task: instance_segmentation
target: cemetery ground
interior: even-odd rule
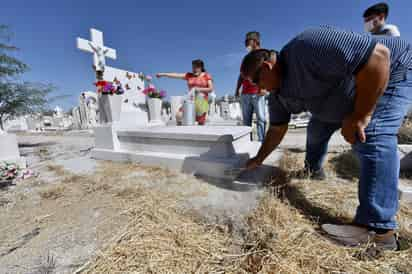
[[[262,188],[234,189],[227,185],[211,184],[175,171],[129,163],[115,163],[90,159],[90,150],[93,146],[93,138],[86,133],[19,135],[20,151],[38,176],[0,187],[0,273],[259,273],[411,273],[412,243],[412,205],[403,202],[399,212],[401,252],[376,252],[371,245],[352,249],[339,246],[329,240],[319,229],[319,223],[350,221],[357,204],[357,181],[358,166],[348,147],[340,145],[339,137],[333,138],[326,168],[330,177],[325,182],[297,179],[293,174],[303,166],[305,136],[301,130],[290,133],[283,147],[285,154],[277,165],[276,175],[269,184]],[[401,181],[411,184],[405,174]]]

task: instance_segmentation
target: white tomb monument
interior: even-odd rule
[[[4,122],[4,127],[6,131],[10,132],[25,131],[29,130],[29,127],[25,116],[20,116],[13,119],[9,119]]]
[[[113,82],[119,82],[123,88],[125,94],[121,95],[114,95],[110,96],[110,102],[113,122],[118,123],[121,128],[134,128],[148,125],[148,116],[145,105],[146,105],[146,97],[143,93],[144,85],[143,81],[138,77],[138,73],[136,73],[107,66],[106,65],[105,57],[113,59],[117,58],[116,50],[105,46],[103,42],[103,34],[102,32],[92,28],[90,29],[91,41],[86,40],[81,38],[77,38],[77,48],[87,52],[93,53],[93,65],[96,71],[103,71],[103,80]]]
[[[96,159],[119,161],[132,161],[147,165],[160,166],[210,179],[238,181],[230,171],[236,169],[242,168],[249,158],[255,156],[261,143],[250,141],[251,127],[235,126],[170,126],[166,127],[158,126],[131,130],[120,130],[113,127],[95,127],[95,147],[92,152],[92,157]],[[247,179],[241,179],[245,182],[258,184],[266,180],[271,176],[273,169],[266,166],[253,171],[255,177]],[[274,156],[279,157],[280,153]]]
[[[250,157],[255,155],[261,144],[249,141],[251,128],[234,126],[215,127],[205,126],[150,126],[146,112],[140,106],[146,103],[146,99],[143,93],[143,83],[136,73],[121,70],[105,66],[105,57],[116,59],[116,51],[103,45],[103,36],[101,32],[91,29],[92,42],[82,39],[78,39],[78,48],[89,52],[93,52],[95,69],[104,72],[103,79],[109,81],[120,81],[125,91],[119,122],[94,127],[95,137],[95,147],[92,152],[92,156],[97,159],[120,161],[136,161],[146,165],[162,166],[201,176],[210,178],[235,180],[232,173],[228,174],[231,170],[241,168]],[[260,178],[268,179],[273,168],[255,170]],[[172,108],[172,118],[177,110]]]
[[[21,168],[25,168],[26,166],[26,161],[24,157],[20,157],[17,140],[16,135],[12,134],[9,134],[4,131],[3,132],[0,128],[0,162],[6,162],[15,163],[21,167]]]

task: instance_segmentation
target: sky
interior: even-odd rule
[[[196,59],[203,59],[207,70],[212,75],[217,95],[234,94],[241,59],[246,53],[244,46],[244,37],[246,32],[254,30],[261,32],[262,38],[262,46],[266,48],[280,49],[292,38],[308,27],[323,25],[329,25],[359,32],[363,32],[363,23],[362,14],[365,8],[378,1],[360,0],[308,0],[262,0],[256,1],[234,0],[180,1],[160,0],[155,1],[131,0],[119,0],[115,1],[101,0],[15,0],[3,2],[0,9],[0,24],[9,25],[13,33],[12,44],[20,49],[15,55],[30,66],[30,71],[21,76],[23,80],[52,84],[56,87],[53,96],[64,95],[69,96],[52,103],[51,107],[58,105],[67,110],[78,104],[78,98],[81,92],[94,89],[94,74],[92,70],[92,54],[81,51],[76,48],[76,37],[89,39],[89,28],[95,28],[104,32],[104,44],[117,50],[117,60],[106,59],[107,65],[118,68],[153,75],[157,72],[186,72],[191,70],[191,60]],[[397,24],[403,38],[412,41],[412,2],[408,0],[388,1],[390,8],[388,23]],[[154,81],[158,87],[167,91],[169,95],[182,95],[188,90],[184,80],[162,79]]]

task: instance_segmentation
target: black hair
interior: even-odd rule
[[[202,72],[206,72],[205,66],[203,60],[199,59],[194,60],[192,62],[192,66],[195,67],[200,67]]]
[[[254,51],[253,51],[246,55],[243,59],[241,67],[241,73],[245,75],[253,76],[260,68],[265,61],[270,61],[271,51],[266,49],[259,49]]]
[[[383,13],[385,16],[385,20],[388,16],[389,12],[389,7],[387,3],[381,2],[370,7],[364,12],[363,17],[366,18],[373,15],[378,15]]]
[[[247,33],[245,39],[245,43],[247,47],[247,42],[250,40],[255,40],[260,46],[260,33],[256,31],[251,31]]]

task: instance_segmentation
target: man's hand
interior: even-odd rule
[[[388,83],[390,75],[390,52],[388,48],[383,45],[378,43],[375,47],[368,61],[359,71],[356,75],[356,94],[355,99],[354,112],[342,122],[342,134],[347,142],[354,144],[358,140],[363,143],[366,142],[366,138],[365,129],[368,125],[374,112],[375,108],[380,97],[384,92]]]
[[[256,157],[249,159],[247,163],[246,164],[246,168],[247,170],[251,170],[255,169],[261,165],[262,165],[262,161],[260,160]]]
[[[268,93],[268,91],[263,89],[260,89],[258,93],[258,96],[266,96]]]
[[[351,144],[355,144],[358,138],[360,142],[365,143],[366,141],[366,137],[365,130],[369,123],[371,119],[371,116],[367,116],[363,118],[358,118],[354,115],[352,114],[343,121],[341,133],[346,141]]]
[[[255,157],[249,160],[246,164],[246,169],[251,170],[256,168],[261,165],[266,158],[273,152],[280,143],[284,137],[288,129],[288,123],[282,125],[276,126],[270,126],[266,136],[262,145],[259,150],[259,151]]]

